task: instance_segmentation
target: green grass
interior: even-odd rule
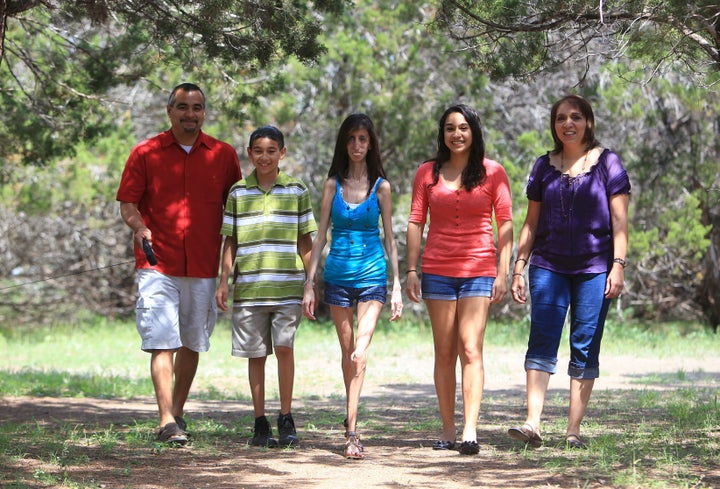
[[[481,435],[494,449],[493,458],[510,467],[537,467],[577,487],[706,488],[709,475],[720,478],[720,408],[718,397],[717,337],[697,325],[632,325],[614,318],[608,323],[602,351],[608,355],[707,359],[706,370],[648,374],[633,380],[631,389],[595,391],[583,429],[589,450],[570,452],[562,450],[568,392],[557,389],[548,393],[544,428],[545,446],[538,450],[527,450],[508,443],[503,429],[521,416],[523,399],[510,392],[487,391],[481,415]],[[0,398],[12,396],[131,399],[139,396],[152,403],[152,387],[148,375],[149,355],[139,350],[139,341],[133,322],[111,322],[99,319],[80,325],[59,325],[50,329],[0,330]],[[0,424],[0,486],[13,488],[60,487],[94,488],[103,486],[93,478],[77,476],[79,468],[104,460],[111,474],[133,488],[144,467],[158,457],[174,456],[167,447],[154,443],[155,419],[151,416],[118,423],[25,420]],[[440,428],[436,404],[431,391],[432,371],[408,372],[408,358],[421,358],[432,364],[432,338],[427,326],[405,320],[399,324],[381,323],[373,341],[367,384],[395,385],[419,392],[406,400],[362,399],[360,407],[360,429],[381,444],[389,440],[418,437],[418,433],[434,435]],[[303,433],[320,441],[336,436],[344,399],[339,366],[339,349],[332,324],[303,322],[296,341],[296,399],[305,400]],[[246,361],[230,356],[230,326],[226,319],[217,324],[210,353],[203,354],[192,398],[196,400],[241,402],[249,406]],[[198,414],[193,420],[193,454],[225,461],[248,449],[237,441],[251,437],[252,411],[248,408],[239,413]],[[492,322],[487,329],[486,356],[524,353],[528,328],[527,323],[500,324]],[[276,399],[274,362],[268,361],[268,399]],[[28,468],[21,472],[3,469],[20,465]]]

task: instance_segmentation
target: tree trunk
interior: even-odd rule
[[[7,0],[0,0],[0,66],[4,58],[4,47],[6,27],[7,15]]]

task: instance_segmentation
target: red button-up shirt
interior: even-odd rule
[[[220,234],[224,206],[230,187],[241,178],[238,156],[233,147],[201,132],[191,151],[187,153],[168,130],[135,146],[127,161],[116,197],[118,201],[136,203],[145,225],[152,232],[154,249],[158,262],[155,269],[167,275],[184,277],[211,278],[217,276],[222,238]],[[136,268],[151,268],[142,249],[135,245]]]
[[[451,277],[497,276],[496,251],[493,233],[492,217],[494,212],[496,225],[512,219],[511,194],[507,175],[503,167],[493,160],[485,159],[486,180],[469,192],[463,189],[455,190],[446,187],[441,179],[433,186],[433,161],[427,162],[420,166],[415,176],[409,222],[425,224],[429,213],[430,223],[422,258],[421,272]]]

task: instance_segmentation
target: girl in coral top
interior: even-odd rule
[[[432,326],[435,356],[434,365],[434,379],[443,426],[441,438],[432,445],[437,450],[455,449],[456,426],[454,421],[457,359],[461,364],[464,425],[461,443],[458,448],[461,454],[472,455],[479,452],[476,429],[484,385],[483,344],[490,304],[502,301],[506,294],[512,243],[512,203],[507,174],[501,165],[484,157],[484,143],[479,115],[473,108],[460,104],[448,108],[439,121],[437,157],[421,165],[415,176],[410,217],[407,232],[407,295],[415,302],[425,301]],[[422,259],[422,267],[418,268],[422,238],[428,214],[430,222]],[[492,221],[494,212],[499,253],[495,246]]]

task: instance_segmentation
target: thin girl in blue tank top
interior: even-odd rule
[[[327,242],[327,234],[332,224],[332,241],[324,272],[325,291],[324,302],[329,305],[342,353],[342,371],[346,393],[346,407],[344,457],[352,459],[361,459],[365,457],[364,449],[357,432],[357,411],[367,363],[367,352],[380,314],[387,297],[387,264],[380,237],[378,218],[382,218],[385,250],[392,273],[391,306],[391,322],[402,315],[402,299],[399,275],[397,248],[392,229],[391,187],[386,179],[380,156],[378,138],[372,122],[366,114],[353,114],[346,118],[339,130],[332,163],[324,186],[318,232],[313,244],[304,292],[303,311],[306,317],[314,321],[317,303],[315,278],[323,250]],[[357,312],[357,332],[355,332],[354,305]]]
[[[335,176],[336,188],[331,210],[332,232],[331,248],[327,257],[324,270],[324,281],[331,284],[357,288],[376,286],[387,286],[387,267],[378,225],[380,212],[377,189],[385,180],[381,177],[377,178],[369,196],[361,203],[349,203],[344,198],[340,178]]]

